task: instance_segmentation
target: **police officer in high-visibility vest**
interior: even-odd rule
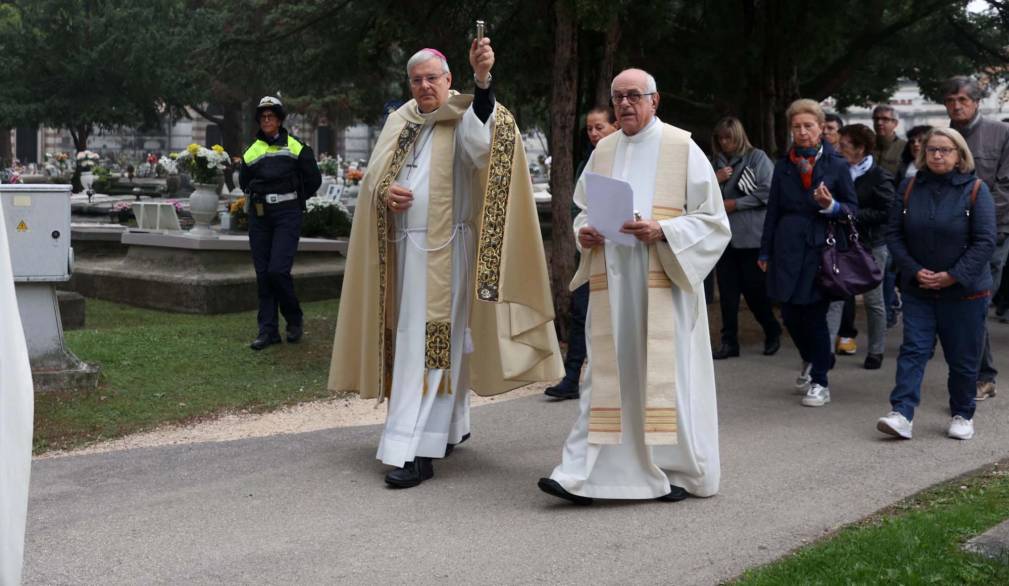
[[[285,110],[279,98],[266,96],[257,105],[256,116],[260,129],[256,140],[244,154],[239,175],[240,187],[246,195],[249,220],[249,241],[256,273],[259,303],[258,316],[258,335],[250,345],[253,350],[260,350],[272,344],[280,343],[278,307],[286,322],[286,338],[289,343],[299,342],[303,334],[303,314],[295,292],[291,271],[299,240],[306,200],[315,194],[321,183],[321,174],[311,148],[284,128]]]

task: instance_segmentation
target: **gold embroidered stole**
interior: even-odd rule
[[[677,443],[678,419],[676,404],[677,357],[677,321],[671,293],[672,283],[660,259],[659,247],[668,246],[665,242],[648,245],[647,303],[645,324],[646,348],[644,380],[644,437],[646,445],[671,445]],[[618,444],[622,442],[622,411],[617,339],[614,329],[604,247],[589,250],[591,334],[592,392],[589,419],[588,442],[595,444]],[[661,221],[682,215],[686,199],[686,171],[690,134],[663,124],[651,219]],[[601,141],[595,150],[593,172],[611,177],[618,140]],[[632,328],[634,324],[622,324]]]
[[[455,154],[455,131],[459,119],[437,122],[433,130],[429,183],[429,195],[427,227],[427,250],[425,368],[429,370],[449,370],[451,366],[451,322],[453,241],[456,234],[454,230],[453,173]],[[447,373],[442,376],[439,392],[451,393],[451,376]]]

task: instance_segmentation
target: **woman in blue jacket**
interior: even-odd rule
[[[900,187],[889,215],[886,240],[901,277],[903,297],[904,335],[898,358],[895,386],[890,396],[892,411],[877,421],[877,430],[906,440],[911,438],[914,411],[920,401],[921,384],[925,368],[934,350],[936,335],[941,343],[949,370],[948,385],[951,420],[947,430],[948,437],[965,440],[974,436],[975,385],[984,338],[984,322],[993,284],[988,264],[995,248],[996,232],[994,204],[988,188],[974,173],[974,159],[962,136],[954,129],[936,128],[929,132],[918,160],[918,173]]]
[[[796,390],[803,394],[802,404],[811,407],[823,406],[830,401],[827,373],[834,363],[826,317],[829,301],[820,291],[816,283],[829,220],[857,212],[856,196],[847,161],[826,141],[821,140],[826,115],[815,100],[801,99],[792,103],[786,112],[793,143],[786,156],[777,162],[774,170],[763,230],[758,266],[767,272],[768,293],[770,298],[780,303],[783,320],[802,358],[803,364],[796,382]]]

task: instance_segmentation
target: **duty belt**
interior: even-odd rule
[[[260,196],[265,203],[270,204],[276,204],[294,200],[298,198],[298,194],[295,192],[291,192],[287,193],[271,193]]]

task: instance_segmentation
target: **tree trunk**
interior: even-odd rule
[[[614,73],[614,65],[616,52],[621,34],[621,28],[618,14],[615,13],[612,17],[605,34],[603,57],[599,65],[594,107],[607,105],[610,100],[610,86]]]
[[[242,118],[243,116],[242,104],[240,100],[236,100],[222,104],[224,107],[222,120],[218,123],[221,131],[223,147],[232,157],[243,155],[243,147],[244,142]]]
[[[568,284],[574,272],[574,258],[576,252],[572,227],[571,206],[574,184],[573,138],[576,130],[577,80],[577,30],[573,3],[569,0],[556,0],[554,4],[555,14],[555,42],[552,72],[552,89],[550,105],[550,153],[552,160],[550,175],[551,206],[552,216],[549,262],[551,286],[556,317],[555,322],[561,339],[567,339],[570,299]]]
[[[11,140],[11,127],[0,127],[0,166],[5,167],[11,165],[14,158],[12,141]]]

